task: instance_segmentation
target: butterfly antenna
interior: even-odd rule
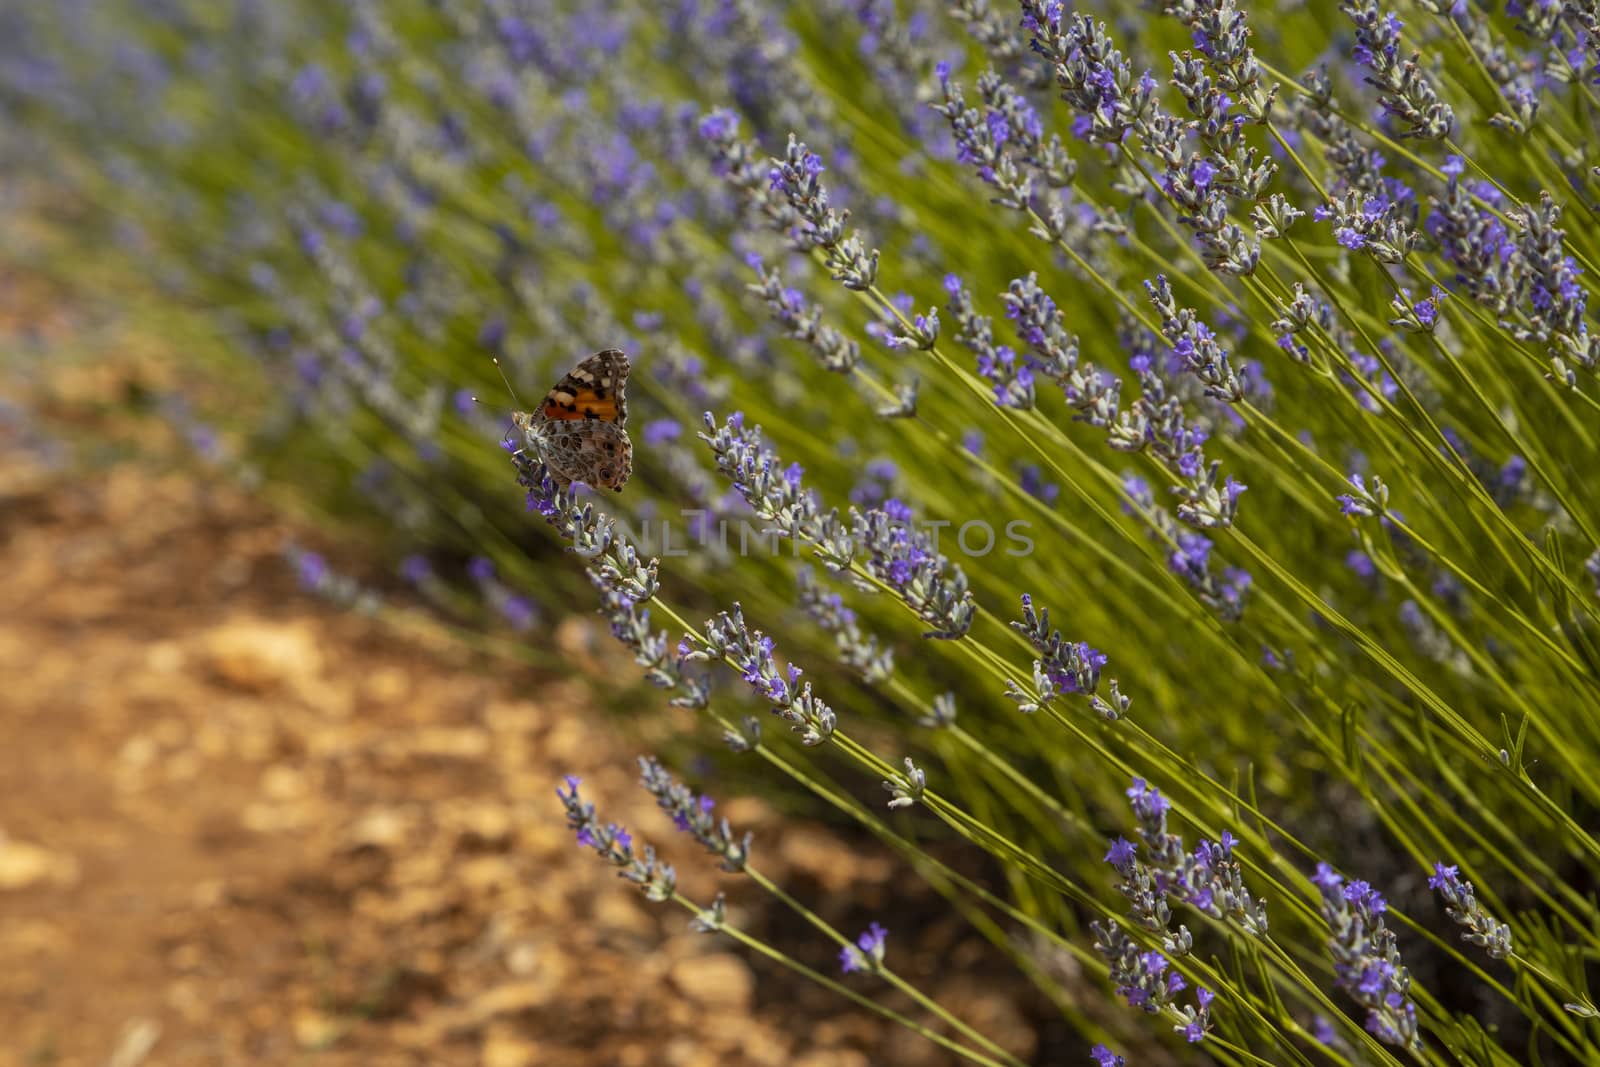
[[[513,401],[515,407],[520,409],[524,406],[517,395],[511,383],[497,357],[491,356],[491,360],[494,364]],[[472,400],[477,403],[481,403],[478,397],[472,396]]]

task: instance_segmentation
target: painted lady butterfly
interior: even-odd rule
[[[535,412],[514,412],[513,422],[530,448],[534,449],[553,478],[564,488],[576,481],[595,487],[620,491],[631,475],[632,445],[625,428],[627,415],[624,391],[630,365],[624,352],[607,348],[583,360],[555,385]]]

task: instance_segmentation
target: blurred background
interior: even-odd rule
[[[846,400],[802,368],[741,383],[734,370],[775,367],[773,344],[746,305],[726,202],[693,145],[702,111],[742,98],[775,128],[830,109],[800,86],[778,87],[819,17],[718,2],[662,13],[574,4],[71,3],[0,8],[4,249],[0,256],[0,550],[3,554],[0,923],[0,1062],[31,1065],[177,1063],[790,1064],[947,1063],[948,1055],[770,964],[688,932],[574,847],[553,792],[563,773],[579,774],[627,824],[651,822],[654,803],[631,785],[639,752],[716,753],[717,743],[668,710],[594,616],[592,592],[524,504],[499,444],[513,406],[489,359],[498,357],[523,399],[534,399],[593,348],[624,346],[639,369],[630,397],[638,471],[619,507],[642,527],[659,507],[737,507],[690,456],[699,411],[736,393],[762,412]],[[726,812],[765,842],[767,870],[839,922],[877,912],[897,872],[882,852],[842,826],[777,828],[783,804],[730,795]],[[995,990],[996,954],[919,890],[892,894],[902,912],[927,911],[916,964],[1017,1048],[1035,1044],[1043,1018],[1024,982]],[[834,950],[667,839],[685,887],[707,899],[721,888],[744,925],[832,970]],[[871,443],[815,438],[807,452],[857,467]],[[675,578],[692,591],[716,564],[697,553]]]
[[[1569,191],[1568,245],[1600,260],[1592,209],[1593,38],[1513,10],[1405,8],[1461,121],[1421,136],[1369,80],[1377,6],[1290,2],[1253,15],[1249,77],[1179,93],[1173,64],[1220,62],[1202,19],[1231,4],[1085,5],[1110,34],[1085,106],[1034,46],[1047,4],[904,0],[573,2],[566,0],[0,0],[0,959],[0,1063],[946,1065],[954,1055],[641,896],[574,840],[554,791],[564,775],[676,867],[681,891],[803,966],[838,977],[840,948],[749,880],[725,872],[637,786],[639,755],[657,755],[752,840],[763,874],[846,937],[885,921],[894,969],[996,1043],[998,1062],[1081,1063],[1105,1040],[1137,1062],[1386,1062],[1355,1000],[1298,993],[1340,986],[1310,873],[1320,858],[1389,894],[1436,1062],[1581,1061],[1595,1031],[1570,1017],[1595,960],[1592,754],[1600,751],[1592,587],[1600,578],[1588,392],[1568,394],[1548,317],[1558,289],[1588,338],[1575,259],[1490,294],[1472,284],[1450,210],[1468,211],[1517,263],[1535,258],[1505,197]],[[1088,924],[1122,910],[1106,840],[1135,832],[1127,790],[1145,776],[1176,797],[1174,823],[1198,841],[1237,831],[1275,916],[1272,974],[1225,922],[1195,923],[1203,965],[1256,990],[1204,1046],[1120,1003]],[[661,558],[655,600],[619,603],[543,516],[504,448],[511,422],[585,355],[623,349],[634,473],[621,494],[575,491]],[[935,577],[970,614],[947,629],[902,570],[859,547],[854,573],[812,549],[741,551],[738,532],[772,525],[699,434],[759,428],[765,489],[858,518],[910,516],[944,530]],[[678,639],[737,607],[776,671],[800,667],[847,740],[802,746],[751,669],[705,673],[710,710],[681,699]],[[1515,930],[1530,967],[1483,983],[1427,885],[1431,862],[1455,857]],[[1185,148],[1165,171],[1110,124],[1112,95],[1183,113]],[[962,813],[883,809],[907,755]],[[1383,474],[1405,529],[1339,500],[1350,473]],[[803,181],[819,181],[844,233],[822,247],[793,214]],[[1195,339],[1225,345],[1226,389],[1196,372]],[[903,1012],[906,994],[858,973],[846,985]],[[1120,439],[1093,399],[1155,423]],[[1243,228],[1206,229],[1208,187]],[[1385,261],[1372,246],[1402,230],[1419,250]],[[992,549],[952,542],[974,519],[990,524]],[[1083,673],[1041,676],[1038,658],[1071,654]],[[628,647],[627,619],[660,641]]]

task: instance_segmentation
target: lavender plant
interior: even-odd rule
[[[565,783],[559,798],[579,842],[647,894],[977,1063],[1023,1062],[897,971],[919,932],[863,913],[842,927],[761,874],[760,849],[667,767],[714,753],[716,791],[782,792],[788,809],[849,819],[940,894],[1064,1018],[1072,1045],[1036,1049],[1035,1061],[1508,1064],[1600,1061],[1594,997],[1600,753],[1600,343],[1594,301],[1600,19],[1591,3],[1312,2],[1253,12],[1230,0],[1068,7],[1056,0],[585,3],[549,0],[157,3],[115,0],[0,11],[0,149],[14,174],[58,183],[101,273],[211,324],[219,343],[194,358],[236,385],[223,401],[172,396],[159,405],[186,437],[321,506],[458,624],[543,645],[566,604],[591,603],[693,740],[641,765],[645,789],[728,877],[753,881],[817,932],[815,960],[790,959],[679,892],[673,871]],[[635,473],[620,496],[562,487],[507,435],[493,361],[534,398],[582,355],[611,346],[630,354]],[[353,603],[357,588],[300,554],[302,578]]]

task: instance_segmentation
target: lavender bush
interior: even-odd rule
[[[0,11],[4,148],[21,182],[44,173],[75,196],[80,234],[222,328],[215,357],[250,386],[204,412],[239,464],[344,512],[442,611],[537,645],[563,602],[582,591],[718,762],[719,788],[782,790],[859,824],[974,921],[1082,1034],[1077,1060],[1487,1064],[1600,1062],[1594,996],[1600,856],[1600,326],[1587,303],[1600,251],[1596,201],[1600,12],[1591,0],[1290,4],[1251,12],[1228,0],[1069,9],[1056,0],[582,3],[575,0],[77,1]],[[655,899],[981,1064],[1021,1061],[895,972],[914,928],[838,930],[761,873],[762,848],[653,758],[641,783],[729,876],[753,879],[818,932],[815,958],[791,959],[731,925],[720,903],[683,898],[671,870],[567,781],[558,792],[577,840]],[[534,398],[583,354],[610,346],[629,352],[636,472],[621,497],[559,487],[527,449],[497,447],[508,425],[491,357]],[[928,843],[963,846],[971,862],[946,867]]]

